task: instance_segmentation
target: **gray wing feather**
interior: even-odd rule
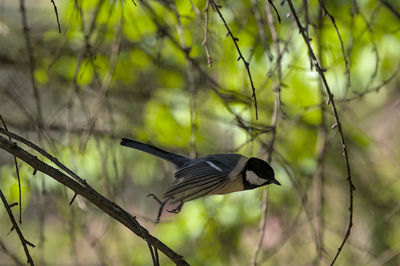
[[[201,189],[196,190],[196,191],[185,196],[186,197],[180,200],[176,200],[174,201],[176,202],[181,201],[181,200],[186,201],[188,201],[196,199],[206,195],[213,191],[218,189],[219,188],[224,185],[224,182],[217,182],[214,184],[208,184],[208,186],[201,187]]]
[[[191,180],[187,180],[187,182],[178,183],[178,184],[171,186],[171,188],[166,192],[169,194],[182,192],[186,190],[188,190],[207,184],[217,181],[219,182],[224,180],[226,176],[222,175],[215,175],[211,176],[208,176]]]
[[[204,196],[226,184],[229,180],[228,176],[241,156],[236,154],[222,154],[224,160],[217,159],[215,155],[206,156],[191,164],[179,170],[175,173],[175,180],[164,195],[165,198],[169,197],[173,200],[170,202],[189,201]]]
[[[188,201],[204,196],[224,185],[224,182],[222,182],[218,180],[214,180],[214,181],[203,184],[204,185],[196,186],[192,189],[188,189],[188,188],[181,192],[177,193],[173,193],[172,198],[173,200],[170,202],[175,203],[181,201]]]

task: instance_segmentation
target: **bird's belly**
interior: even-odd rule
[[[236,178],[233,180],[228,182],[227,184],[209,194],[227,194],[232,192],[241,191],[243,190],[243,186],[242,179],[240,178]]]

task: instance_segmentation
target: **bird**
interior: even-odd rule
[[[249,158],[239,154],[212,154],[199,158],[193,159],[160,149],[152,145],[126,138],[122,138],[121,145],[127,147],[139,150],[153,155],[172,163],[176,168],[175,177],[171,184],[163,196],[163,201],[153,194],[149,194],[148,197],[153,197],[160,205],[155,223],[159,222],[164,206],[168,201],[172,204],[179,203],[176,208],[167,212],[177,213],[181,210],[183,203],[192,200],[208,195],[225,194],[240,191],[254,189],[265,185],[272,184],[281,185],[275,178],[274,170],[267,162],[261,159],[253,157]]]

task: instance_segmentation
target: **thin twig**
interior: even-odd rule
[[[56,17],[58,28],[60,34],[61,32],[61,28],[60,24],[59,19],[58,11],[55,3],[54,0],[51,0],[51,2],[53,5]]]
[[[16,254],[13,253],[9,250],[8,249],[3,242],[3,241],[0,240],[0,247],[3,251],[6,254],[12,259],[16,266],[17,265],[21,265],[22,266],[26,264],[21,261],[19,259],[16,255]]]
[[[268,0],[268,3],[271,5],[275,12],[277,16],[278,23],[281,23],[281,18],[279,13],[273,2],[273,0]],[[283,5],[284,1],[283,2],[282,0],[281,5]]]
[[[376,11],[372,12],[371,16],[370,21],[367,19],[365,15],[361,12],[357,2],[357,0],[352,0],[351,21],[350,35],[351,34],[350,44],[348,48],[348,54],[350,55],[353,48],[353,45],[354,39],[357,39],[364,34],[364,31],[361,32],[359,36],[354,37],[354,23],[356,16],[360,16],[361,18],[364,22],[366,26],[366,30],[368,31],[368,35],[370,40],[370,44],[372,45],[375,57],[375,61],[374,70],[372,74],[367,82],[364,83],[366,84],[365,88],[369,88],[368,87],[371,83],[372,85],[378,73],[380,61],[381,61],[378,49],[375,38],[373,34],[373,29],[371,24],[372,22],[372,18]],[[379,9],[379,4],[376,9],[375,10]]]
[[[212,66],[212,58],[209,50],[208,43],[209,24],[209,8],[210,0],[207,0],[206,6],[205,6],[204,10],[205,14],[204,31],[204,37],[202,43],[202,44],[205,48],[207,60],[208,67],[211,68]]]
[[[271,3],[269,1],[265,3],[265,7],[267,19],[267,23],[270,31],[274,46],[276,55],[276,73],[277,83],[274,88],[275,94],[274,104],[274,108],[272,116],[271,127],[272,130],[270,144],[269,142],[268,149],[267,162],[271,162],[272,158],[272,154],[274,147],[276,136],[276,132],[278,120],[280,114],[281,104],[281,99],[280,95],[281,87],[282,72],[281,63],[282,56],[277,32],[271,7]],[[251,264],[255,266],[257,265],[257,260],[259,253],[261,250],[265,235],[266,229],[268,206],[268,188],[265,188],[263,193],[262,202],[262,218],[259,225],[259,239],[254,253]]]
[[[388,1],[384,0],[379,0],[391,13],[392,11],[392,13],[396,18],[400,20],[400,12],[393,7],[393,6],[388,3]]]
[[[147,240],[147,244],[152,258],[153,264],[153,266],[159,266],[159,262],[158,253],[156,256],[156,251],[155,253],[156,248],[155,246],[153,251],[153,246]],[[141,237],[144,239],[146,239],[146,235],[144,230],[143,229],[143,228],[138,222],[136,219],[136,217],[133,217],[133,220],[138,228],[139,228],[141,233]]]
[[[324,202],[324,192],[325,172],[324,165],[328,142],[328,133],[325,110],[324,85],[319,78],[319,90],[321,121],[318,127],[316,148],[317,164],[316,168],[312,176],[315,183],[315,187],[314,191],[316,200],[315,207],[315,216],[317,220],[316,229],[317,243],[317,262],[320,263],[324,249],[324,218],[323,214]],[[317,33],[318,57],[322,68],[323,66],[323,56],[322,35],[324,30],[323,15],[323,9],[320,5],[317,28],[318,35]]]
[[[250,81],[252,92],[252,96],[254,100],[254,101],[256,120],[258,120],[258,114],[257,101],[255,89],[252,77],[249,66],[249,62],[246,61],[239,47],[238,43],[239,39],[238,38],[234,36],[227,23],[220,10],[220,6],[215,3],[214,0],[210,0],[211,5],[218,14],[228,32],[228,36],[230,36],[234,44],[239,55],[240,56],[236,59],[239,61],[241,59],[244,64]]]
[[[264,254],[263,252],[262,261],[263,262],[264,262],[279,251],[287,242],[297,231],[301,230],[300,221],[299,222],[301,215],[302,211],[302,207],[300,206],[299,210],[297,212],[293,221],[282,234],[282,235],[277,243],[270,247],[268,249]]]
[[[41,133],[43,126],[43,121],[42,110],[41,99],[37,85],[34,76],[35,62],[31,40],[29,32],[29,29],[27,21],[27,17],[25,7],[25,0],[21,0],[19,1],[20,5],[20,10],[21,14],[23,31],[25,40],[26,50],[28,54],[29,64],[29,68],[31,83],[36,104],[37,112],[38,134],[40,140]]]
[[[7,201],[0,188],[0,197],[2,201],[7,212],[14,229],[15,229],[18,235],[24,250],[25,254],[27,258],[27,263],[28,263],[33,266],[34,264],[33,260],[29,252],[27,245],[29,245],[33,247],[35,247],[32,243],[26,240],[21,231],[16,221]],[[8,141],[4,138],[3,139],[5,140],[10,143],[12,142]]]
[[[196,141],[197,131],[197,124],[196,101],[197,87],[194,73],[193,64],[191,60],[187,60],[187,76],[189,85],[190,101],[189,106],[190,104],[190,121],[191,125],[190,140],[190,157],[195,158],[197,157]],[[177,30],[180,41],[181,47],[185,50],[191,51],[191,48],[186,44],[183,27],[181,22],[181,18],[179,14],[176,6],[171,1],[170,7],[174,14],[177,20]]]
[[[193,0],[189,0],[190,3],[193,11],[195,12],[197,18],[200,18],[201,16],[199,9],[197,7],[193,2]]]
[[[353,225],[353,192],[355,189],[352,179],[349,158],[346,144],[342,127],[336,106],[333,95],[325,77],[324,72],[325,70],[321,68],[319,62],[314,53],[309,40],[304,32],[304,29],[298,17],[291,0],[287,0],[288,5],[295,20],[300,33],[302,36],[304,41],[308,48],[309,56],[310,56],[316,71],[317,71],[323,83],[329,99],[329,104],[331,105],[333,114],[335,119],[335,126],[338,129],[341,141],[345,163],[346,167],[347,177],[346,179],[349,185],[349,223],[343,240],[331,264],[332,266],[340,254],[342,249],[351,233],[351,229]]]
[[[309,14],[308,0],[303,0],[303,6],[305,13],[305,33],[307,37],[307,39],[310,39],[309,30],[310,21]],[[310,68],[312,68],[312,62],[310,56],[309,58],[310,64]]]
[[[174,46],[178,49],[184,54],[186,59],[191,62],[193,66],[199,73],[202,80],[206,81],[210,89],[216,94],[223,104],[227,111],[233,115],[238,124],[245,120],[231,107],[229,103],[237,101],[244,103],[249,103],[246,101],[241,101],[237,96],[237,94],[233,95],[221,92],[221,85],[211,76],[207,73],[195,59],[190,56],[188,49],[184,49],[180,44],[178,40],[171,34],[169,30],[168,25],[161,23],[159,17],[147,1],[139,0],[139,1],[150,13],[150,17],[153,22],[157,27],[159,32],[162,32],[164,36],[168,38]]]
[[[72,79],[72,86],[68,100],[67,107],[67,137],[70,144],[71,140],[71,135],[69,130],[72,126],[74,119],[72,112],[73,100],[73,96],[77,95],[80,102],[83,113],[89,124],[90,118],[88,112],[80,94],[80,87],[78,83],[78,75],[86,57],[91,55],[91,44],[90,39],[96,28],[96,23],[100,10],[103,5],[105,1],[104,0],[100,0],[97,4],[90,21],[89,29],[85,33],[85,26],[82,9],[78,4],[77,0],[75,0],[75,5],[80,15],[82,30],[84,34],[84,42],[80,50],[77,60]]]
[[[366,90],[362,92],[357,92],[355,96],[347,98],[340,100],[340,102],[349,102],[354,100],[359,99],[370,93],[375,92],[379,92],[382,88],[388,84],[396,78],[400,72],[400,63],[399,63],[396,69],[388,78],[384,80],[378,85],[372,88]]]
[[[102,82],[100,90],[95,101],[94,100],[93,109],[94,109],[89,119],[88,118],[87,128],[86,132],[82,135],[82,139],[80,147],[83,151],[86,146],[90,136],[92,132],[95,127],[96,122],[102,110],[104,105],[102,103],[106,96],[118,61],[121,43],[123,28],[123,6],[121,3],[121,11],[119,23],[116,27],[117,28],[115,36],[114,41],[111,48],[111,54],[110,56],[108,70]]]
[[[256,22],[258,33],[261,37],[262,46],[266,55],[267,55],[269,60],[271,61],[273,60],[273,56],[269,48],[268,43],[268,38],[265,29],[265,23],[262,18],[261,15],[257,1],[258,0],[251,0],[251,3],[254,15]]]
[[[342,52],[342,55],[344,59],[345,63],[345,71],[347,83],[347,87],[350,87],[351,85],[350,72],[350,63],[346,55],[346,54],[342,38],[338,28],[336,24],[335,19],[329,12],[325,6],[324,2],[323,0],[319,0],[320,5],[324,11],[325,13],[329,18],[331,22],[334,27],[339,40]]]
[[[14,158],[14,162],[16,170],[17,177],[18,183],[18,194],[19,198],[18,202],[19,208],[19,223],[22,224],[22,202],[21,185],[21,181],[18,164],[17,165],[17,160],[15,156],[13,156]],[[5,130],[8,131],[5,121],[4,121],[2,116],[0,114],[0,119],[3,124]],[[10,142],[11,141],[11,137],[9,137]]]
[[[310,186],[311,183],[309,181],[306,189],[302,189],[301,185],[288,168],[292,164],[274,147],[274,153],[277,160],[289,178],[292,185],[299,198],[299,202],[301,203],[301,207],[304,211],[308,221],[309,226],[310,225],[314,239],[316,236],[316,232],[312,223],[311,214],[310,210],[307,206],[307,194],[306,192]],[[272,254],[277,252],[284,242],[286,242],[291,235],[289,231],[295,231],[294,228],[293,230],[289,230],[288,235],[286,239],[282,239],[283,243],[281,244],[277,243],[274,248],[272,247],[273,250],[267,252],[268,256],[263,256],[262,260],[258,263],[262,264],[268,257],[272,256]],[[260,141],[263,147],[267,148],[270,147],[270,143],[266,143],[262,141]],[[296,220],[298,219],[300,214],[300,209],[298,214],[296,217],[294,224],[297,224]],[[300,229],[295,229],[298,230]]]

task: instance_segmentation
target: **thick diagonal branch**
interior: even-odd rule
[[[84,186],[65,174],[61,172],[57,169],[47,164],[40,160],[35,156],[18,146],[14,143],[1,136],[0,137],[0,148],[14,155],[28,164],[36,170],[41,172],[49,176],[64,185],[91,202],[110,216],[125,226],[138,236],[144,239],[151,245],[162,252],[172,260],[177,265],[190,265],[182,257],[148,232],[146,228],[142,227],[136,220],[135,217],[133,217],[115,203],[106,198],[89,186]]]

